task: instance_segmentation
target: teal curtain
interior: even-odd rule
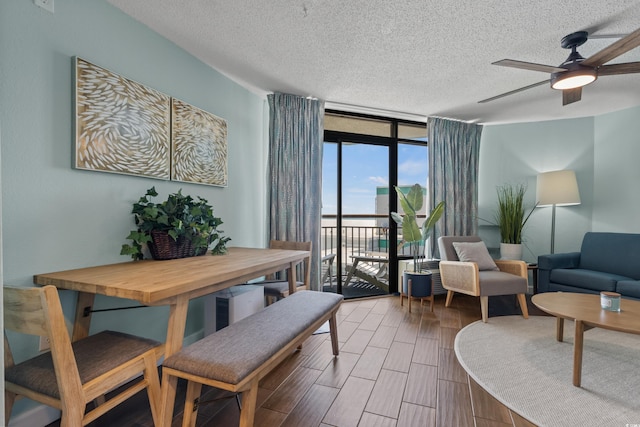
[[[433,256],[438,258],[437,238],[444,235],[459,236],[477,235],[478,185],[478,169],[480,140],[483,126],[480,125],[441,118],[435,118],[429,117],[427,121],[429,152],[429,190],[431,206],[434,206],[441,201],[445,201],[445,211],[441,220],[436,224],[434,236],[430,243]]]
[[[289,94],[275,93],[268,95],[270,118],[269,142],[270,218],[270,239],[312,242],[311,271],[310,287],[314,290],[320,290],[320,268],[321,194],[322,190],[321,173],[323,137],[324,101]]]

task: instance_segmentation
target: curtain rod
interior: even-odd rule
[[[357,113],[402,119],[426,123],[427,116],[410,113],[367,107],[329,101],[325,101],[325,108],[328,109],[340,110],[350,112]]]

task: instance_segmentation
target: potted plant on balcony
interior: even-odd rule
[[[134,203],[132,211],[137,229],[131,231],[127,238],[133,242],[122,246],[120,255],[129,255],[135,260],[144,259],[143,247],[146,245],[154,259],[173,259],[205,254],[209,248],[212,254],[222,254],[226,252],[226,243],[232,239],[223,236],[223,232],[217,228],[223,223],[220,218],[213,215],[213,210],[206,199],[199,197],[195,199],[188,195],[183,195],[180,190],[176,193],[170,194],[164,202],[156,203],[149,199],[158,195],[153,186],[138,202]]]
[[[530,212],[526,214],[524,206],[524,197],[527,187],[522,184],[515,185],[507,184],[497,188],[498,202],[498,208],[495,219],[500,231],[501,240],[500,249],[502,259],[516,259],[518,260],[522,258],[522,232],[525,225],[537,204],[533,206]]]
[[[421,228],[417,222],[417,212],[423,207],[423,190],[420,184],[414,184],[406,195],[402,191],[400,187],[395,186],[404,215],[401,215],[396,212],[392,212],[391,215],[395,222],[402,227],[402,240],[399,245],[409,244],[411,253],[413,260],[413,272],[405,271],[403,275],[402,294],[408,294],[408,280],[412,278],[412,287],[411,296],[420,297],[425,297],[430,295],[432,291],[431,286],[431,273],[429,270],[423,271],[419,259],[422,255],[420,249],[426,246],[425,242],[432,232],[435,225],[442,215],[444,211],[444,200],[435,206],[425,220]]]

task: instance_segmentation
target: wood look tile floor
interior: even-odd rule
[[[457,361],[453,347],[456,333],[466,325],[480,319],[479,299],[456,294],[451,308],[444,308],[444,296],[437,296],[434,312],[429,312],[428,305],[412,304],[412,314],[408,313],[407,305],[401,308],[399,297],[381,297],[362,300],[350,300],[343,303],[338,314],[340,355],[334,359],[328,334],[314,335],[307,340],[300,351],[295,352],[261,382],[255,427],[327,427],[331,426],[428,427],[491,427],[506,426],[529,427],[533,425],[498,402],[471,380]],[[206,387],[201,400],[212,400],[199,408],[197,426],[237,426],[239,410],[235,399],[225,397],[227,393]],[[113,426],[153,426],[145,393],[140,394],[90,425],[94,427]],[[180,383],[181,390],[178,394],[172,427],[181,425],[185,384]],[[59,427],[58,421],[48,427]]]

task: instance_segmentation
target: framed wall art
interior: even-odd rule
[[[172,97],[171,166],[171,180],[220,186],[227,186],[228,179],[227,142],[227,124],[225,120]]]
[[[75,168],[82,169],[118,173],[168,180],[170,176],[171,98],[167,95],[79,58],[75,56],[75,115]]]

